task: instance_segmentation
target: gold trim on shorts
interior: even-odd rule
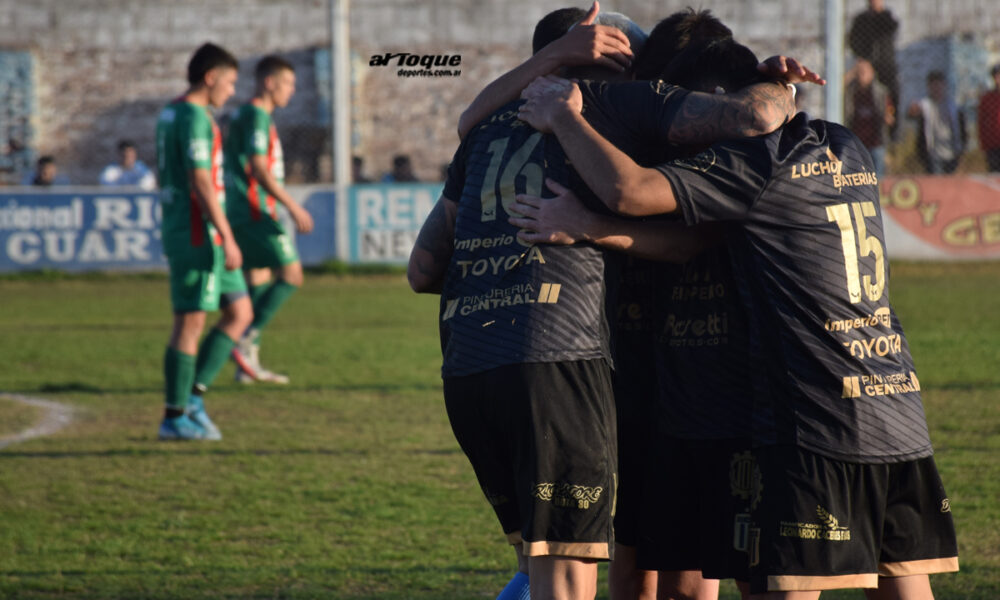
[[[878,573],[863,573],[861,574],[854,574],[831,576],[805,576],[789,575],[767,576],[767,591],[814,591],[847,588],[878,588]]]
[[[509,533],[506,534],[506,538],[509,544],[514,545],[519,545],[523,543],[520,530]]]
[[[879,575],[887,577],[896,577],[940,573],[951,572],[955,572],[959,570],[958,556],[955,557],[941,558],[907,561],[900,562],[882,563],[879,564]]]
[[[539,541],[532,542],[524,541],[522,551],[525,556],[542,556],[551,555],[595,559],[610,559],[608,543],[582,543]]]

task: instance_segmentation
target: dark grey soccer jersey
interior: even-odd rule
[[[916,459],[932,453],[913,362],[901,326],[888,301],[888,271],[876,179],[867,150],[845,127],[799,115],[779,131],[761,138],[718,144],[693,159],[675,161],[660,168],[670,183],[687,222],[732,221],[740,227],[729,243],[736,280],[749,320],[753,380],[746,382],[754,395],[752,434],[756,445],[791,443],[832,458],[853,462],[882,463]]]
[[[443,195],[458,202],[454,250],[445,278],[441,307],[441,328],[444,376],[468,375],[504,365],[529,362],[551,362],[605,358],[610,362],[608,323],[605,308],[606,253],[588,243],[570,246],[524,245],[517,241],[517,228],[507,222],[516,194],[551,195],[542,185],[546,176],[571,188],[589,209],[607,211],[575,173],[554,136],[541,134],[517,118],[517,101],[502,108],[475,127],[457,151],[450,168]],[[595,90],[606,90],[605,85],[583,82],[584,97],[594,102],[584,112],[595,128],[615,138],[635,130],[644,134],[636,140],[654,139],[661,144],[685,92],[675,88],[655,89],[648,83],[616,85],[612,96],[627,97],[643,119],[620,119],[616,113],[603,110]]]
[[[745,384],[750,374],[747,316],[735,282],[728,244],[723,244],[706,250],[683,265],[661,264],[658,271],[656,290],[657,322],[656,343],[660,401],[657,411],[657,431],[682,439],[725,439],[745,436],[752,409],[752,395]]]

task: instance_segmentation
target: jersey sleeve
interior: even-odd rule
[[[245,140],[245,146],[248,156],[262,155],[267,156],[269,152],[271,118],[266,112],[255,107],[252,111],[252,119],[251,126],[246,131],[249,139]]]
[[[764,142],[758,139],[719,143],[691,158],[679,159],[656,167],[667,179],[671,186],[678,205],[688,225],[705,222],[746,220],[769,179],[772,168],[770,154]]]
[[[193,112],[186,126],[181,133],[184,137],[182,141],[185,148],[185,166],[188,171],[195,169],[212,169],[213,132],[212,123],[207,115],[199,112]]]

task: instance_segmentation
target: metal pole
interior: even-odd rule
[[[827,80],[825,91],[826,120],[843,123],[843,89],[844,67],[844,0],[826,0],[825,31],[826,62],[824,75]]]
[[[336,187],[337,241],[336,255],[341,259],[346,259],[349,253],[347,214],[347,196],[348,186],[351,182],[351,116],[350,31],[349,26],[350,0],[330,0],[330,29],[331,101],[331,145],[334,182]]]

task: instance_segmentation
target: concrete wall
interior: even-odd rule
[[[232,49],[244,64],[236,98],[246,99],[252,90],[252,67],[257,58],[269,52],[289,53],[298,67],[299,91],[291,106],[275,115],[286,146],[291,179],[306,180],[329,177],[320,102],[313,76],[313,49],[328,45],[328,0],[174,0],[170,2],[139,0],[0,0],[0,49],[27,49],[34,55],[36,110],[34,148],[38,154],[54,154],[75,183],[93,183],[101,166],[114,158],[116,141],[123,136],[135,139],[146,162],[153,162],[153,128],[159,107],[185,89],[185,65],[193,48],[208,39]],[[441,164],[449,162],[457,141],[454,129],[459,113],[485,83],[527,56],[532,25],[541,16],[565,3],[552,0],[513,0],[481,2],[457,0],[353,0],[351,49],[357,54],[354,76],[356,152],[366,159],[369,176],[386,170],[393,153],[410,152],[420,177],[437,180]],[[711,8],[734,29],[737,36],[763,56],[779,52],[795,55],[822,69],[822,3],[769,0],[693,3],[689,0],[608,0],[603,8],[624,11],[648,28],[664,15],[694,3]],[[993,0],[886,0],[901,22],[900,45],[931,35],[960,31],[989,36],[1000,30],[1000,17]],[[461,53],[463,74],[457,78],[399,78],[393,69],[368,67],[367,57],[381,52]],[[866,0],[846,0],[848,16],[866,7]]]

